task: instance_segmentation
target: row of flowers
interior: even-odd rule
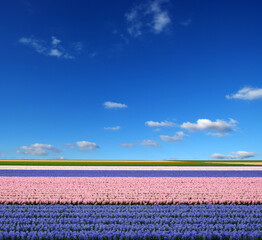
[[[236,178],[232,177],[228,178],[188,178],[170,178],[166,177],[160,178],[156,177],[148,178],[143,178],[99,177],[95,178],[87,177],[73,177],[69,178],[65,177],[0,177],[0,203],[7,204],[22,204],[29,203],[44,204],[49,203],[54,204],[58,203],[63,204],[72,203],[77,204],[81,203],[86,204],[174,204],[219,203],[258,204],[262,203],[262,178]]]
[[[133,206],[120,206],[112,205],[105,206],[83,205],[69,205],[65,206],[61,205],[0,205],[0,239],[109,239],[228,239],[262,239],[262,205],[196,205],[192,206],[184,205],[165,205],[143,206],[139,205]]]
[[[262,171],[260,170],[255,171],[245,170],[240,171],[234,170],[219,171],[217,170],[199,170],[195,171],[189,170],[154,170],[153,171],[147,170],[142,170],[143,168],[141,166],[140,170],[121,170],[121,166],[119,170],[6,170],[0,169],[0,176],[4,176],[8,177],[13,176],[13,177],[17,176],[22,177],[262,177]]]

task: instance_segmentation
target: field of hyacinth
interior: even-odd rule
[[[139,239],[262,239],[262,171],[166,171],[82,170],[9,170],[0,170],[0,239]]]
[[[262,205],[196,205],[192,206],[188,205],[168,205],[164,206],[158,205],[147,206],[137,205],[132,206],[112,205],[102,206],[92,205],[1,205],[0,216],[0,238],[3,239],[261,239],[262,209]]]

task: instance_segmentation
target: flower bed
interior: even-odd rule
[[[154,171],[146,170],[124,170],[118,169],[120,170],[0,170],[0,176],[13,177],[59,177],[262,177],[262,171],[260,170],[255,171],[245,170],[240,171],[234,170],[201,170],[194,171],[192,170],[152,170]]]
[[[223,178],[209,177],[211,178],[182,177],[178,178],[160,177],[143,178],[131,177],[126,178],[116,177],[99,177],[95,178],[87,177],[73,177],[69,178],[65,177],[0,177],[0,203],[7,204],[26,204],[24,203],[33,204],[58,204],[56,203],[65,204],[69,203],[78,204],[168,204],[189,204],[204,203],[208,204],[215,203],[262,204],[262,178],[241,178],[237,177]]]
[[[105,239],[262,239],[262,205],[197,205],[168,205],[164,206],[160,205],[146,206],[137,205],[133,206],[121,206],[69,205],[0,205],[0,239]]]

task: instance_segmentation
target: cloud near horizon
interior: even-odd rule
[[[78,151],[83,152],[87,152],[92,151],[96,149],[100,148],[96,143],[85,141],[79,141],[74,144],[78,147]]]
[[[158,121],[149,121],[145,122],[146,125],[150,127],[174,127],[176,124],[172,122],[168,121],[156,122]]]
[[[107,109],[121,109],[129,107],[126,105],[127,104],[113,102],[109,101],[107,101],[103,103],[104,107]]]
[[[115,131],[120,130],[121,127],[120,126],[117,126],[113,127],[104,127],[104,130],[110,130]]]
[[[239,151],[235,152],[231,152],[236,155],[225,155],[217,153],[214,153],[212,156],[211,154],[211,158],[220,159],[241,159],[253,157],[255,156],[255,152]]]
[[[159,147],[160,146],[156,141],[152,140],[142,140],[141,143],[141,145],[145,146],[154,147]]]
[[[167,10],[164,10],[164,3],[168,3],[170,1],[168,0],[152,0],[154,1],[149,1],[143,2],[140,4],[134,7],[127,13],[125,15],[128,26],[127,30],[129,34],[133,37],[137,37],[143,34],[144,32],[149,31],[155,33],[153,34],[158,34],[164,31],[171,23],[171,19]]]
[[[189,136],[187,135],[182,131],[178,131],[180,132],[176,132],[176,134],[174,136],[160,135],[161,140],[166,141],[170,141],[168,142],[175,141],[180,141],[184,139],[184,137]]]
[[[37,143],[30,145],[26,146],[22,146],[18,148],[21,150],[16,150],[15,152],[19,154],[37,155],[38,155],[42,156],[47,155],[51,152],[56,153],[60,153],[62,150],[59,149],[54,147],[55,146],[48,144],[44,144]]]
[[[126,147],[130,148],[135,147],[135,144],[133,143],[124,143],[120,144],[122,147]]]
[[[241,89],[237,92],[237,93],[229,95],[226,95],[226,98],[229,99],[234,99],[249,100],[262,99],[262,88],[255,88],[249,87],[245,87]]]
[[[238,122],[235,120],[231,118],[230,117],[229,121],[226,121],[218,119],[216,121],[212,121],[208,119],[198,119],[196,123],[186,122],[179,126],[182,127],[180,128],[186,129],[192,132],[201,131],[214,131],[212,132],[208,132],[207,135],[220,136],[226,136],[230,134],[228,133],[235,131],[234,129],[236,126]]]

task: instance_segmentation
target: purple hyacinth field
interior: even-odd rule
[[[262,239],[262,171],[235,171],[169,171],[117,170],[113,171],[103,170],[14,170],[0,170],[0,239],[118,239],[255,239]]]

